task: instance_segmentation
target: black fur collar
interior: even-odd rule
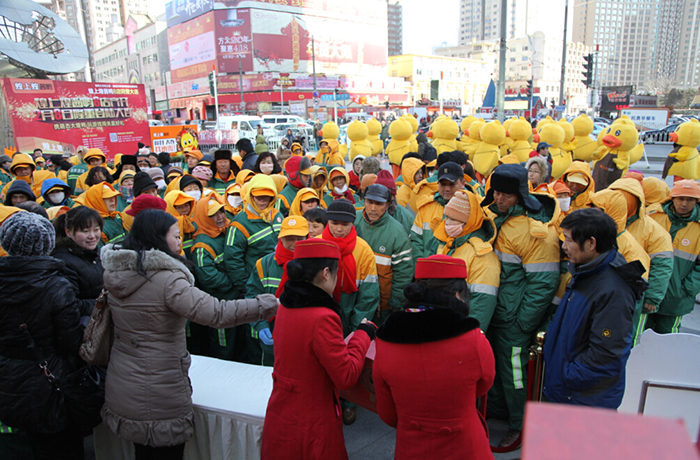
[[[330,309],[335,312],[340,316],[340,307],[331,296],[321,289],[310,283],[299,281],[292,281],[290,280],[285,283],[283,292],[280,297],[280,302],[285,308],[290,308],[324,307]]]
[[[454,297],[440,291],[430,290],[421,290],[412,282],[406,289],[412,288],[407,294],[407,300],[404,305],[404,309],[422,309],[417,312],[404,310],[396,311],[389,315],[384,323],[377,331],[377,337],[385,341],[393,343],[416,344],[437,341],[455,337],[480,327],[479,321],[473,318],[468,317],[468,307],[461,301]]]
[[[99,257],[99,253],[97,249],[91,251],[83,248],[77,244],[71,239],[67,237],[62,238],[56,238],[55,248],[52,252],[52,255],[56,254],[60,252],[65,252],[72,253],[78,257],[92,261]]]

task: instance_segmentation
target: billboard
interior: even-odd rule
[[[608,112],[617,111],[630,106],[630,97],[634,91],[634,86],[611,86],[609,87],[603,87],[601,92],[600,109],[601,111]]]
[[[214,12],[212,11],[187,22],[168,29],[168,39],[171,74],[171,78],[173,83],[205,77],[211,72],[216,62],[216,53]]]
[[[90,148],[100,148],[109,159],[117,153],[131,153],[136,150],[138,142],[149,143],[149,131],[144,84],[97,83],[1,78],[0,85],[12,128],[17,149],[24,152],[30,152],[39,147],[47,154],[58,154],[66,151],[75,152],[77,146],[84,145]]]
[[[190,141],[187,146],[192,149],[198,149],[197,142],[198,138],[197,134],[198,130],[196,125],[176,125],[174,126],[156,126],[150,127],[150,141],[151,150],[156,153],[165,152],[172,153],[182,151],[181,139],[183,134],[188,133]]]
[[[251,32],[250,9],[240,9],[217,10],[215,14],[216,40],[218,73],[239,72],[239,68],[244,72],[253,71],[253,41]]]
[[[214,9],[214,0],[174,0],[165,4],[165,8],[167,27],[170,28],[194,18],[200,15],[208,12]]]

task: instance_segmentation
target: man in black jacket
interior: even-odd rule
[[[561,224],[565,239],[562,247],[569,257],[568,268],[572,277],[547,333],[544,350],[545,364],[544,397],[553,402],[616,409],[622,401],[625,385],[625,368],[632,344],[632,319],[636,303],[649,286],[641,276],[645,270],[640,261],[628,263],[616,249],[617,225],[612,218],[598,209],[581,209],[567,216]]]
[[[243,161],[240,170],[247,169],[252,171],[257,161],[258,156],[255,152],[255,148],[250,140],[251,139],[243,138],[236,143],[236,147]]]

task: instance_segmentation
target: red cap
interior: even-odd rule
[[[392,175],[388,170],[383,169],[378,172],[376,181],[374,183],[379,184],[386,186],[388,188],[392,195],[396,195],[397,191],[396,184]]]
[[[418,258],[416,266],[415,279],[454,279],[458,278],[467,279],[467,270],[465,260],[455,258],[445,255],[433,255],[427,258]]]
[[[166,212],[167,203],[161,198],[148,194],[142,194],[134,199],[129,209],[125,211],[129,216],[136,217],[140,211],[147,209],[158,209]]]
[[[338,245],[333,242],[317,238],[313,238],[297,242],[294,247],[294,259],[321,258],[340,259],[340,251]]]

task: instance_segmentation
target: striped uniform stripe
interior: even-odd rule
[[[513,372],[513,380],[515,389],[524,389],[523,378],[520,356],[521,352],[521,347],[512,347],[511,363]]]
[[[470,292],[474,294],[478,293],[492,295],[497,297],[499,288],[491,285],[483,284],[469,284],[468,287]]]

